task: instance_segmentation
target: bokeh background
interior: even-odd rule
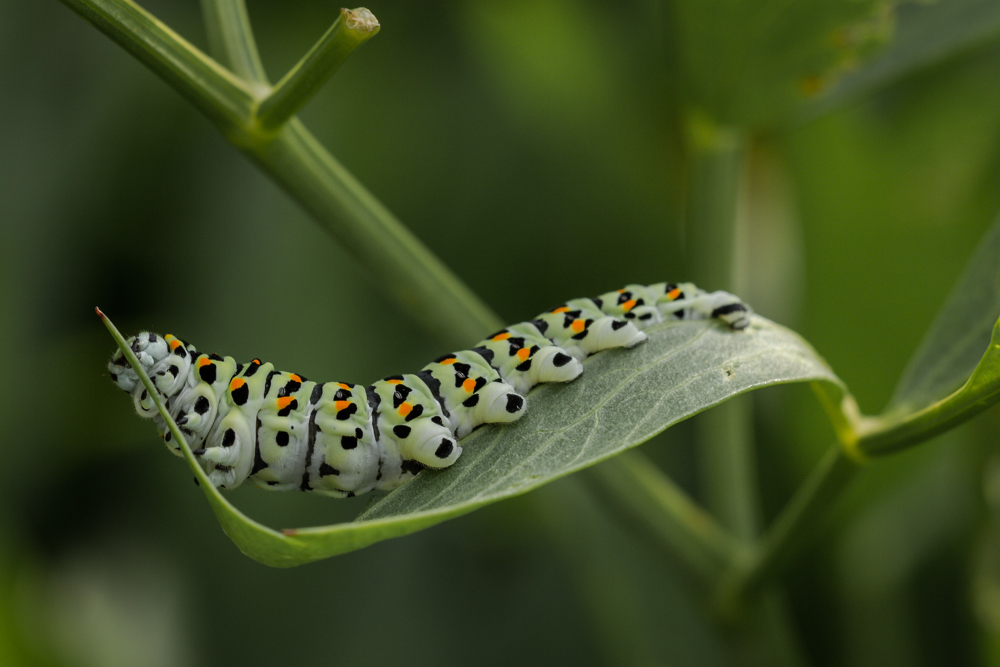
[[[444,351],[376,289],[358,264],[173,91],[61,4],[0,0],[0,358],[0,663],[5,665],[454,664],[614,664],[731,665],[746,659],[669,562],[607,508],[579,476],[404,538],[293,570],[271,570],[246,558],[225,538],[183,464],[169,455],[105,374],[113,344],[92,310],[100,305],[124,332],[167,331],[242,360],[256,355],[313,378],[366,381],[416,367]],[[381,0],[370,6],[383,26],[300,114],[335,155],[507,321],[524,320],[551,304],[631,283],[683,278],[695,271],[685,254],[683,116],[698,93],[677,31],[684,12],[645,0],[614,5],[566,0],[463,2]],[[821,81],[803,81],[802,100],[772,115],[756,108],[737,271],[742,294],[759,312],[801,332],[843,377],[866,412],[877,414],[979,239],[1000,208],[1000,27],[980,20],[972,35],[908,68],[824,101]],[[842,500],[818,540],[784,577],[787,608],[804,662],[822,665],[1000,664],[999,415],[994,410],[952,433],[872,467]],[[783,387],[754,396],[763,514],[774,516],[833,436],[806,387]],[[287,70],[336,17],[334,6],[303,0],[249,0],[264,64],[274,79]],[[240,488],[231,497],[249,515],[277,527],[349,521],[366,503]],[[697,450],[687,422],[643,447],[697,497]],[[143,4],[196,45],[206,44],[196,1]],[[724,55],[723,43],[701,47]]]

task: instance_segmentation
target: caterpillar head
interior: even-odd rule
[[[151,332],[144,332],[130,338],[126,341],[145,371],[149,373],[153,366],[170,355],[171,351],[169,346],[163,337]],[[124,356],[121,350],[117,350],[109,362],[107,367],[112,380],[123,390],[131,393],[139,383],[138,376]]]

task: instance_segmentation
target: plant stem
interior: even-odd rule
[[[847,456],[840,445],[835,445],[826,453],[817,466],[769,528],[757,547],[745,559],[737,560],[720,584],[718,602],[725,615],[735,613],[749,597],[758,592],[760,588],[821,523],[821,517],[854,477],[860,468],[858,463]]]
[[[129,0],[63,0],[66,4],[111,37],[187,97],[223,130],[228,139],[255,159],[257,163],[325,226],[368,271],[415,319],[451,346],[465,346],[501,326],[500,319],[311,136],[295,119],[269,140],[262,139],[251,116],[257,101],[250,87]],[[223,49],[229,62],[239,62],[256,71],[256,52],[252,36],[235,34],[236,30],[250,30],[239,0],[216,0],[209,13],[226,20],[210,21],[213,42]]]
[[[565,572],[575,580],[580,602],[592,618],[593,641],[605,663],[628,665],[657,665],[656,637],[647,630],[649,623],[643,603],[642,587],[647,585],[642,568],[634,569],[622,566],[623,559],[629,556],[629,543],[616,539],[619,534],[608,522],[612,520],[602,509],[599,496],[595,497],[577,478],[571,477],[539,490],[536,513],[544,523],[552,545],[558,549],[566,563]]]
[[[758,546],[743,560],[737,560],[720,584],[718,598],[720,608],[726,613],[733,613],[769,579],[801,544],[807,540],[820,523],[820,519],[855,476],[867,458],[894,452],[924,441],[959,424],[1000,401],[1000,319],[994,327],[991,341],[979,364],[965,385],[948,397],[917,412],[902,418],[885,419],[847,415],[844,423],[853,422],[853,429],[839,428],[838,433],[841,442],[827,453],[770,528]]]
[[[215,59],[239,77],[249,82],[269,86],[268,80],[256,46],[244,0],[202,0],[201,4],[203,17],[210,47],[210,51]]]
[[[705,289],[725,289],[740,293],[746,286],[737,284],[734,273],[739,200],[745,177],[746,136],[735,129],[720,127],[707,118],[694,113],[689,115],[686,129],[690,163],[686,207],[686,226],[690,276]],[[700,416],[697,424],[704,497],[706,505],[724,527],[745,544],[756,543],[761,523],[753,433],[752,397],[741,395]],[[798,665],[801,661],[797,647],[798,641],[782,600],[772,591],[758,602],[753,614],[747,614],[728,628],[744,650],[766,664]],[[740,563],[747,549],[738,549],[729,563]],[[735,620],[734,616],[722,614],[724,620]]]
[[[260,104],[257,117],[259,127],[266,133],[275,131],[293,116],[310,99],[356,48],[375,35],[380,27],[374,15],[364,7],[352,10],[341,9],[341,15],[333,25],[293,69],[288,72]]]
[[[733,259],[738,197],[742,181],[745,140],[738,132],[716,126],[708,119],[692,114],[688,121],[687,134],[690,164],[686,206],[686,231],[691,279],[707,289],[731,289],[738,292],[733,282]],[[724,526],[743,539],[754,539],[759,528],[758,504],[751,436],[752,426],[749,398],[738,397],[699,417],[699,459],[701,463],[705,504]]]
[[[299,121],[292,119],[270,143],[245,149],[271,177],[280,184],[329,231],[408,312],[411,316],[449,346],[466,346],[503,325],[498,317],[453,273],[341,165],[327,152]]]
[[[256,100],[253,91],[246,83],[221,66],[143,9],[129,0],[60,0],[66,5],[120,45],[189,100],[230,138],[240,134],[249,123]]]
[[[612,507],[640,526],[642,534],[651,536],[667,546],[669,552],[689,571],[700,577],[703,583],[711,584],[718,579],[741,545],[732,539],[705,510],[695,503],[645,456],[633,449],[588,470],[588,478],[608,499]]]

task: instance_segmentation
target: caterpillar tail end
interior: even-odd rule
[[[739,331],[748,327],[750,323],[751,309],[741,302],[722,306],[713,310],[712,316],[721,320],[733,330]]]

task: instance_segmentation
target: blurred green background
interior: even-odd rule
[[[703,604],[651,546],[605,507],[579,476],[402,539],[294,570],[270,570],[242,556],[224,536],[183,464],[168,455],[103,369],[114,345],[92,311],[97,304],[127,333],[153,329],[241,359],[259,356],[308,377],[362,382],[416,367],[444,351],[404,316],[321,228],[229,145],[178,95],[82,20],[57,2],[0,2],[0,354],[7,377],[0,390],[3,483],[0,487],[0,665],[456,664],[615,664],[730,665],[748,661],[738,643],[708,620]],[[567,298],[599,293],[628,282],[680,280],[697,271],[685,255],[683,121],[693,104],[758,128],[748,156],[736,282],[755,310],[802,333],[843,377],[867,413],[878,412],[979,239],[1000,209],[1000,32],[992,25],[915,65],[824,99],[802,100],[768,77],[787,61],[809,62],[809,49],[780,50],[793,10],[771,1],[772,16],[740,16],[739,2],[715,3],[735,31],[758,29],[778,45],[774,54],[700,24],[696,3],[534,1],[457,3],[386,0],[370,6],[383,26],[301,113],[304,122],[351,171],[506,320],[519,321]],[[785,591],[802,661],[820,665],[1000,664],[1000,420],[995,410],[960,429],[872,467],[841,503],[819,542],[787,573]],[[763,514],[774,516],[833,436],[806,387],[784,387],[754,396]],[[336,18],[333,6],[300,0],[249,0],[264,64],[273,79],[284,73]],[[241,509],[272,526],[326,524],[351,519],[366,503],[240,488],[230,496]],[[643,447],[697,497],[698,475],[692,425],[685,422]],[[143,4],[197,46],[205,43],[197,2]],[[818,94],[826,81],[804,77],[797,94]],[[852,63],[817,62],[817,73]],[[870,11],[847,2],[847,15]]]

